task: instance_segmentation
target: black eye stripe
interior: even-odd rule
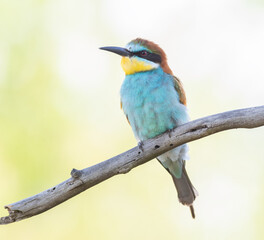
[[[141,53],[143,51],[139,51],[137,52],[133,52],[132,55],[138,56],[138,57],[146,59],[155,63],[161,63],[161,56],[155,53],[151,53],[147,51],[147,55],[146,56],[142,56]]]

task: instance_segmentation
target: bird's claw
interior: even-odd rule
[[[169,138],[171,138],[171,135],[173,131],[173,129],[168,129],[170,130],[167,130]]]
[[[143,147],[144,143],[143,145],[143,141],[139,141],[138,144],[138,148],[143,152],[144,152]]]

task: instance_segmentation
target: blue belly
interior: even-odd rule
[[[188,115],[186,107],[180,103],[178,94],[174,87],[174,81],[172,76],[163,72],[164,71],[160,68],[151,71],[138,73],[131,75],[127,75],[121,87],[121,100],[123,109],[131,125],[133,132],[138,140],[143,140],[154,137],[164,132],[188,121]]]

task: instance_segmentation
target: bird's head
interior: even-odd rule
[[[101,47],[100,49],[112,52],[122,56],[121,65],[126,75],[134,74],[135,73],[149,71],[161,67],[163,71],[169,74],[173,74],[167,63],[166,53],[156,44],[150,41],[139,38],[133,40],[127,44],[125,48],[117,47]]]

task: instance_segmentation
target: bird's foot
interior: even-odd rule
[[[138,148],[143,152],[144,152],[143,147],[144,146],[143,141],[139,141],[138,144]]]
[[[173,129],[168,129],[170,130],[167,130],[169,137],[170,139],[171,137],[171,135],[173,131]]]

